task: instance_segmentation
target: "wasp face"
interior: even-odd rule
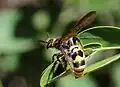
[[[54,47],[54,43],[56,39],[57,38],[50,38],[52,39],[48,39],[47,42],[47,47],[46,45],[47,49],[50,48]]]
[[[53,47],[53,39],[48,39],[47,42],[47,47],[46,45],[47,49]]]

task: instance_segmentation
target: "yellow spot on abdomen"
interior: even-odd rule
[[[74,62],[73,60],[74,63],[79,62],[84,59],[83,58],[82,56],[81,58],[78,54],[75,58]]]

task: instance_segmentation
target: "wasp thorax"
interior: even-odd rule
[[[54,43],[56,39],[57,38],[51,38],[47,40],[47,48],[51,48],[54,47]]]

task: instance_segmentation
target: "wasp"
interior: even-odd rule
[[[91,11],[88,13],[80,19],[79,19],[75,25],[71,30],[71,31],[67,33],[60,37],[56,38],[49,38],[49,39],[45,41],[41,40],[39,41],[45,43],[47,48],[55,48],[59,50],[60,52],[53,55],[53,61],[55,56],[56,56],[59,61],[59,58],[65,58],[65,61],[66,59],[68,65],[70,65],[71,69],[74,74],[75,78],[79,78],[79,77],[83,76],[83,72],[86,66],[85,57],[84,47],[81,42],[79,38],[77,38],[77,36],[78,32],[84,28],[85,27],[92,23],[96,17],[96,11]]]

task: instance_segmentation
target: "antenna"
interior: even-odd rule
[[[38,42],[46,44],[48,44],[48,41],[40,40],[38,40]],[[49,37],[49,33],[47,31],[47,40]]]
[[[47,38],[51,37],[50,36],[48,32],[47,33]]]
[[[48,42],[41,40],[37,41],[43,43],[48,43]]]

